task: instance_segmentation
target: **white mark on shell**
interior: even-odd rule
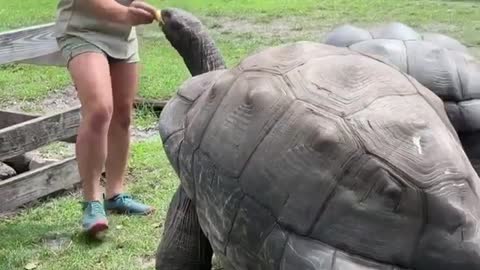
[[[442,192],[444,189],[449,188],[451,189],[453,187],[458,188],[462,188],[466,186],[466,184],[464,183],[460,183],[458,184],[453,184],[446,186],[441,187],[439,191]]]
[[[415,136],[417,137],[413,137],[413,143],[417,148],[419,154],[421,155],[423,152],[422,147],[420,141],[421,141],[421,137],[419,136]]]

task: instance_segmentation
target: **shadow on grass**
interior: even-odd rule
[[[79,232],[74,235],[72,240],[77,244],[86,248],[95,247],[97,247],[108,241],[108,236],[106,235],[99,236],[95,237],[79,231]]]
[[[17,267],[23,267],[28,263],[36,258],[46,258],[53,254],[58,255],[59,253],[68,252],[71,248],[75,246],[87,249],[97,248],[102,246],[108,240],[109,236],[94,238],[82,232],[80,226],[72,226],[72,224],[57,224],[51,225],[45,224],[41,221],[25,221],[17,223],[7,221],[0,225],[0,262],[0,269],[17,269]]]
[[[74,226],[73,231],[71,224],[67,224],[63,225],[59,224],[51,225],[43,224],[40,222],[31,222],[11,223],[7,222],[7,224],[0,225],[0,245],[0,249],[7,249],[27,247],[28,246],[41,244],[52,240],[61,239],[70,239],[75,244],[87,247],[98,246],[108,240],[108,235],[102,235],[98,237],[93,237],[83,232],[79,226]]]

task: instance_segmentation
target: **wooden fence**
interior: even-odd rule
[[[80,120],[80,107],[76,107],[60,112],[42,116],[10,111],[0,110],[0,162],[20,156],[28,152],[58,141],[75,142],[76,135]],[[24,172],[0,182],[0,213],[16,209],[20,206],[56,192],[69,189],[77,185],[80,181],[75,157],[70,157],[63,160],[32,170]],[[65,62],[58,49],[53,32],[54,23],[18,29],[11,31],[0,33],[0,66],[6,64],[24,63],[37,65],[58,66],[65,66]],[[148,105],[161,110],[166,101],[148,100],[137,98],[134,105]]]

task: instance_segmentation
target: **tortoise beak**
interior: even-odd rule
[[[158,19],[156,19],[159,23],[160,26],[165,26],[169,23],[171,22],[173,15],[171,13],[175,11],[169,8],[167,8],[158,11],[156,17]]]

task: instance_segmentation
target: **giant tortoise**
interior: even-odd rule
[[[402,71],[410,75],[423,85],[433,92],[443,100],[450,120],[455,128],[466,152],[472,162],[480,173],[480,62],[471,55],[468,48],[452,37],[437,33],[419,33],[407,25],[398,22],[394,22],[371,29],[366,29],[347,24],[337,27],[325,35],[324,41],[326,44],[349,48],[355,51],[372,55],[378,57],[396,66]]]
[[[225,269],[244,270],[324,270],[404,269],[427,270],[459,269],[468,270],[480,269],[479,211],[480,207],[478,177],[473,169],[445,112],[441,99],[410,76],[397,68],[349,49],[312,42],[297,42],[264,49],[243,59],[239,65],[227,70],[219,52],[198,19],[179,9],[162,10],[163,30],[167,38],[184,59],[193,77],[185,81],[163,110],[158,125],[166,154],[181,183],[170,204],[156,258],[156,268],[164,270],[211,270],[212,253],[216,253]]]

